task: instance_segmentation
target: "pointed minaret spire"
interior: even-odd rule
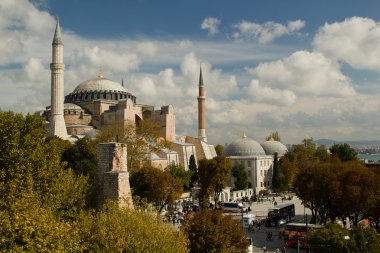
[[[57,20],[55,32],[52,44],[52,63],[50,64],[51,74],[51,107],[49,123],[49,136],[57,136],[63,139],[68,139],[67,131],[64,119],[64,70],[65,66],[63,62],[63,44],[62,42],[58,16]]]
[[[124,88],[124,83],[122,78],[122,82],[121,84]]]
[[[202,69],[200,65],[200,73],[199,82],[199,86],[204,86],[203,81],[202,73]]]
[[[203,80],[202,73],[202,69],[200,66],[199,86],[199,95],[197,99],[198,99],[198,138],[203,141],[206,142],[207,142],[207,140],[205,128],[205,102],[206,98],[205,93]]]
[[[63,45],[61,37],[61,34],[59,22],[59,18],[60,17],[56,16],[56,25],[55,32],[52,44],[55,45],[61,44]]]

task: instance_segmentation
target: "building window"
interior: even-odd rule
[[[251,170],[248,170],[248,177],[251,177]]]
[[[264,170],[264,176],[267,176],[267,170]]]
[[[251,168],[252,164],[252,162],[250,161],[246,162],[248,163],[248,168]]]
[[[260,166],[262,166],[262,161],[260,161]]]
[[[260,176],[263,176],[263,172],[264,171],[260,170]]]
[[[263,187],[263,182],[261,182],[261,187]]]

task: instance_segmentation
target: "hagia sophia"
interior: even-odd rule
[[[119,123],[138,125],[140,121],[151,120],[161,127],[161,136],[172,143],[172,149],[163,149],[158,152],[150,154],[152,166],[163,170],[170,164],[180,165],[186,169],[189,168],[190,157],[193,155],[196,161],[204,159],[211,159],[217,155],[214,146],[207,142],[205,121],[206,109],[206,95],[201,68],[198,86],[199,92],[198,99],[198,136],[194,137],[185,135],[177,136],[175,114],[173,105],[163,105],[157,109],[152,105],[138,104],[136,96],[124,86],[123,81],[121,84],[104,77],[100,72],[97,77],[82,82],[70,93],[64,96],[64,77],[63,46],[58,18],[52,43],[51,84],[51,105],[39,114],[46,119],[50,136],[57,136],[63,139],[76,140],[85,136],[91,137],[95,136],[98,128],[104,125]],[[231,158],[233,165],[240,163],[244,165],[247,170],[249,187],[257,191],[270,188],[274,152],[281,156],[288,151],[282,143],[272,140],[267,141],[262,144],[248,138],[244,132],[243,137],[232,142],[225,147],[224,155]],[[230,185],[234,184],[234,179],[230,178]]]

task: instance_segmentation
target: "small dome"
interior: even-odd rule
[[[243,133],[243,138],[235,141],[229,144],[226,148],[224,152],[225,157],[226,156],[258,156],[265,155],[265,152],[261,145],[257,142],[251,139],[248,139]]]
[[[81,83],[74,89],[73,93],[96,91],[114,91],[127,92],[125,88],[120,84],[105,78],[101,76],[98,76],[98,78],[85,81]]]
[[[288,150],[285,145],[278,141],[273,141],[275,140],[271,139],[267,141],[261,144],[261,145],[265,151],[266,154],[269,155],[274,155],[277,151],[278,156],[283,156]]]

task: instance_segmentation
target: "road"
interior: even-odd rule
[[[268,252],[276,252],[276,248],[281,249],[284,245],[283,239],[279,239],[278,234],[279,230],[276,228],[267,228],[262,226],[260,230],[256,229],[255,231],[251,232],[246,231],[248,236],[252,238],[253,246],[253,252],[263,252],[263,247],[266,246]],[[299,199],[295,196],[293,196],[292,200],[282,202],[280,197],[275,198],[276,202],[279,204],[290,202],[295,204],[295,210],[296,216],[293,222],[304,222],[306,213],[311,218],[311,212],[308,208],[304,208]],[[250,213],[255,214],[258,219],[264,219],[267,213],[269,207],[273,207],[272,201],[269,200],[262,203],[253,202],[250,207],[252,211]],[[267,232],[272,232],[272,240],[268,241],[266,240]],[[298,251],[294,248],[286,248],[286,252],[294,253]],[[306,250],[300,250],[300,252],[306,252]]]

